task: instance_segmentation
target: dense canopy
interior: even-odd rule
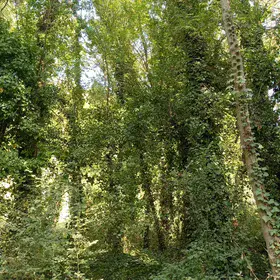
[[[83,280],[199,280],[280,279],[280,31],[280,3],[274,0],[15,0],[1,0],[0,5],[0,280],[78,279]]]

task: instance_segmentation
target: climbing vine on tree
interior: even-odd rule
[[[279,83],[279,5],[271,0],[265,1],[127,0],[80,0],[72,1],[38,0],[0,2],[0,279],[92,279],[96,280],[161,279],[208,279],[279,279],[279,153],[280,148],[278,99]]]

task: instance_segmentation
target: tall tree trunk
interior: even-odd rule
[[[161,225],[164,235],[164,237],[166,245],[170,242],[171,232],[172,225],[174,217],[173,200],[173,195],[172,191],[173,189],[170,184],[168,180],[168,176],[170,176],[170,171],[169,166],[165,158],[161,163],[161,172],[162,172],[161,176],[160,203],[160,219]]]
[[[253,194],[258,208],[261,222],[261,226],[271,266],[274,279],[280,279],[280,272],[279,261],[279,252],[278,254],[280,244],[278,235],[271,232],[275,221],[268,216],[272,207],[268,203],[268,196],[265,192],[263,181],[264,174],[263,170],[259,167],[258,160],[258,155],[256,149],[256,145],[251,127],[248,106],[248,93],[249,91],[246,85],[243,61],[242,59],[239,41],[237,37],[230,8],[229,0],[221,0],[222,13],[223,17],[224,27],[227,37],[231,56],[232,68],[234,75],[234,89],[236,101],[236,113],[237,123],[248,175]]]
[[[266,190],[271,194],[269,195],[280,204],[280,175],[279,171],[280,159],[278,155],[280,146],[279,131],[279,112],[274,110],[275,104],[275,97],[269,97],[268,90],[277,81],[279,74],[276,68],[275,61],[270,52],[266,47],[263,38],[267,31],[260,20],[260,15],[263,10],[261,3],[255,1],[254,6],[251,6],[248,0],[242,3],[238,9],[240,15],[248,18],[245,24],[240,23],[240,43],[246,56],[247,84],[254,92],[249,108],[251,116],[252,127],[257,143],[260,143],[264,148],[260,150],[260,155],[263,161],[260,164],[260,166],[264,165],[268,168],[267,172],[270,180],[266,184]]]
[[[122,253],[123,251],[122,235],[123,225],[122,215],[118,213],[121,211],[120,198],[120,194],[118,190],[117,185],[116,179],[114,175],[115,173],[119,172],[120,165],[122,161],[120,160],[115,164],[113,160],[113,156],[117,153],[116,145],[112,144],[108,146],[108,152],[106,156],[107,167],[107,171],[106,173],[108,177],[107,186],[107,191],[112,197],[108,202],[110,209],[110,216],[111,224],[108,229],[106,239],[109,246],[113,253]]]
[[[150,249],[150,227],[149,222],[145,227],[143,237],[143,249]],[[145,215],[146,221],[148,221],[150,214],[150,208],[148,203],[146,203]]]
[[[145,193],[145,197],[147,205],[147,207],[149,210],[152,216],[154,222],[155,230],[157,235],[158,241],[158,248],[161,252],[162,251],[166,249],[166,247],[164,239],[164,234],[161,227],[160,220],[157,214],[155,203],[151,188],[151,181],[148,172],[148,167],[144,159],[143,152],[141,152],[140,155],[140,160],[142,167],[141,173],[142,177],[143,187]],[[144,241],[147,243],[147,240]]]
[[[191,216],[190,215],[189,210],[191,206],[190,204],[189,193],[187,190],[185,190],[181,197],[182,203],[181,213],[180,215],[181,227],[181,231],[179,227],[178,229],[177,238],[182,246],[185,246],[191,242],[191,235],[194,231],[193,224],[191,220]]]
[[[8,123],[4,121],[1,121],[0,124],[0,147],[3,141],[4,141],[5,135],[8,125]]]
[[[79,1],[75,0],[73,4],[72,12],[76,19],[77,25],[75,31],[73,48],[74,56],[74,69],[73,78],[75,85],[72,91],[72,105],[70,117],[69,119],[70,135],[71,138],[69,142],[69,157],[70,165],[69,165],[71,181],[70,194],[70,204],[71,226],[75,229],[78,225],[79,221],[82,217],[83,213],[83,209],[84,193],[83,186],[81,182],[81,170],[80,172],[81,164],[74,155],[79,145],[78,140],[78,136],[80,132],[79,115],[82,109],[83,105],[83,89],[81,85],[81,77],[82,73],[81,66],[81,55],[82,47],[80,43],[81,31],[81,20],[78,14],[79,6]]]
[[[155,229],[157,235],[158,241],[158,248],[160,251],[164,251],[166,248],[164,240],[164,236],[160,223],[160,221],[157,215],[155,205],[154,200],[150,186],[150,182],[149,181],[145,181],[144,184],[145,196],[150,209],[151,209],[151,213],[154,221]]]

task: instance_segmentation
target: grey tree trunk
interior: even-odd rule
[[[271,213],[271,206],[268,202],[269,199],[264,187],[264,171],[259,167],[258,160],[258,155],[256,151],[256,144],[251,127],[248,106],[248,93],[249,91],[246,85],[243,61],[242,59],[240,45],[233,22],[233,18],[230,9],[229,0],[220,0],[222,9],[223,21],[231,56],[232,68],[234,76],[234,89],[236,105],[236,113],[237,123],[247,171],[250,183],[257,207],[258,207],[262,231],[265,241],[274,279],[280,279],[279,254],[279,248],[280,244],[279,237],[273,231],[276,221],[268,215]]]

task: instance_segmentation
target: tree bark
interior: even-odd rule
[[[280,279],[280,269],[277,265],[279,257],[277,251],[280,245],[279,238],[271,233],[273,226],[273,220],[266,221],[267,215],[271,207],[268,203],[268,198],[264,188],[263,179],[264,176],[262,168],[261,170],[258,163],[259,159],[256,149],[256,145],[250,122],[248,106],[249,96],[249,90],[246,85],[244,68],[239,41],[236,32],[233,22],[233,18],[230,9],[229,0],[221,0],[222,13],[223,17],[224,29],[226,33],[231,56],[232,68],[234,76],[234,89],[236,105],[236,118],[242,147],[244,155],[246,168],[250,183],[257,207],[258,207],[262,231],[265,241],[274,279]]]
[[[73,75],[74,87],[71,93],[71,105],[69,121],[69,132],[70,136],[69,147],[69,166],[68,164],[70,179],[71,177],[70,196],[70,216],[71,218],[70,227],[74,229],[78,228],[82,221],[84,209],[85,208],[84,201],[84,191],[82,183],[81,168],[81,162],[75,155],[76,150],[79,146],[79,142],[78,137],[81,132],[80,129],[80,114],[83,107],[83,89],[81,84],[82,74],[82,56],[81,58],[82,47],[80,41],[81,34],[82,30],[81,24],[81,20],[78,14],[79,8],[79,4],[77,0],[73,1],[72,11],[73,15],[77,23],[74,33],[73,51],[74,60]]]
[[[108,152],[106,156],[107,167],[107,171],[106,173],[108,177],[107,186],[106,190],[109,194],[113,196],[108,202],[110,209],[110,215],[109,219],[112,221],[110,226],[109,226],[106,238],[108,244],[113,253],[123,253],[123,244],[122,240],[123,234],[123,218],[120,213],[121,209],[120,200],[120,195],[119,191],[117,187],[117,182],[114,174],[119,172],[120,165],[122,161],[118,156],[118,162],[114,164],[113,157],[117,152],[117,148],[114,144],[108,145]]]
[[[145,193],[145,197],[147,204],[148,207],[153,219],[158,241],[158,247],[159,251],[164,251],[166,248],[163,231],[162,230],[159,217],[158,217],[154,199],[151,188],[151,181],[148,174],[148,168],[146,163],[145,162],[144,157],[142,151],[140,154],[140,161],[142,166],[141,175],[142,175],[143,187]]]

